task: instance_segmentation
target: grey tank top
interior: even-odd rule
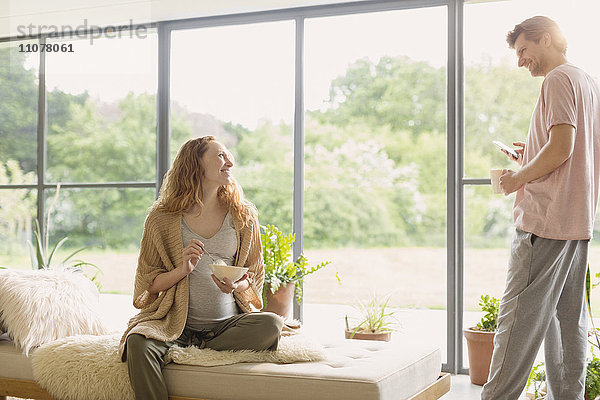
[[[189,275],[189,300],[188,315],[185,327],[197,331],[213,328],[221,322],[240,313],[233,295],[222,293],[211,277],[212,273],[209,266],[213,261],[208,255],[204,255],[198,262],[194,270]],[[188,245],[192,239],[197,239],[204,243],[204,249],[216,258],[220,258],[228,265],[234,265],[237,248],[237,235],[233,225],[231,214],[228,212],[220,229],[212,238],[205,238],[193,232],[182,217],[182,239],[184,248]]]

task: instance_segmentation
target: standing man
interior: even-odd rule
[[[526,67],[533,76],[545,76],[532,117],[526,143],[515,142],[519,156],[517,161],[522,166],[518,171],[504,170],[499,182],[505,195],[517,191],[514,207],[515,234],[512,245],[505,291],[500,304],[499,319],[488,383],[484,387],[481,399],[486,400],[516,400],[521,393],[542,341],[544,341],[549,400],[584,400],[584,394],[587,339],[587,319],[584,294],[588,246],[592,233],[598,195],[600,158],[600,90],[596,82],[585,72],[566,60],[566,41],[557,24],[547,17],[535,16],[517,25],[507,36],[509,47],[516,50],[519,67]]]

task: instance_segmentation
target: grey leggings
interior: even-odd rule
[[[184,347],[192,345],[202,348],[208,348],[216,350],[276,350],[279,341],[283,320],[275,314],[265,312],[240,314],[226,320],[213,329],[201,332],[185,329],[180,337],[172,342],[164,342],[153,339],[149,339],[139,334],[131,334],[127,339],[127,361],[130,381],[137,400],[168,400],[168,394],[162,371],[165,364],[164,357],[171,346],[176,345]]]

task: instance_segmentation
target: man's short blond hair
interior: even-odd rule
[[[522,33],[525,35],[525,39],[539,43],[544,33],[549,33],[552,39],[553,46],[564,55],[566,55],[567,45],[567,41],[557,23],[548,17],[542,16],[534,16],[516,25],[512,31],[508,32],[506,40],[510,48],[514,50],[515,43],[517,39]]]

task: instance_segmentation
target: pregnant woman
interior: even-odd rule
[[[153,205],[145,222],[135,279],[133,305],[141,311],[130,320],[119,349],[122,360],[127,362],[131,384],[137,399],[169,399],[162,372],[164,357],[172,345],[186,346],[192,345],[219,350],[276,350],[279,342],[283,320],[275,314],[263,312],[251,312],[262,308],[261,296],[264,278],[259,226],[256,208],[244,199],[243,192],[232,176],[233,159],[228,150],[211,135],[187,141],[180,149],[163,183],[158,200]],[[211,257],[222,260],[228,265],[248,268],[248,273],[235,282],[218,280],[210,271]]]

